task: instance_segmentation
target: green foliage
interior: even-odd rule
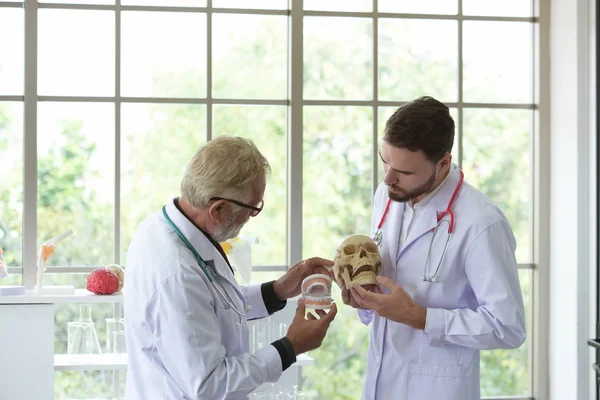
[[[469,182],[491,198],[505,214],[510,222],[517,239],[517,259],[521,262],[532,262],[532,235],[531,231],[532,221],[532,156],[530,152],[530,145],[532,140],[531,127],[532,112],[527,110],[469,110],[464,112],[463,169]]]
[[[337,107],[306,107],[304,111],[303,154],[303,256],[331,257],[340,240],[348,234],[369,231],[371,210],[373,154],[372,109],[367,107],[341,106]],[[121,262],[125,262],[128,243],[140,221],[178,193],[179,183],[186,163],[205,139],[206,109],[203,105],[125,104],[123,108],[121,192]],[[88,185],[101,171],[88,162],[99,149],[82,133],[81,123],[76,120],[63,121],[59,144],[38,159],[39,194],[38,203],[38,243],[70,227],[84,235],[86,243],[79,241],[66,242],[52,259],[55,264],[105,265],[113,261],[113,205],[99,200],[99,192],[105,188]],[[465,111],[462,160],[467,180],[490,196],[508,216],[518,240],[520,261],[529,262],[531,257],[531,224],[530,125],[531,111]],[[286,258],[288,160],[286,107],[272,106],[214,106],[213,111],[213,135],[229,134],[252,138],[270,161],[273,171],[268,181],[263,214],[249,222],[242,234],[259,238],[261,242],[254,250],[254,264],[284,265]],[[372,68],[366,43],[372,39],[372,29],[361,24],[350,25],[345,28],[346,35],[365,39],[345,41],[343,46],[317,31],[305,33],[305,86],[307,97],[347,99],[368,97],[371,92]],[[362,326],[353,309],[342,307],[321,348],[311,352],[317,364],[303,370],[304,388],[316,398],[347,400],[360,398],[364,377],[369,328]],[[380,89],[381,99],[409,100],[416,94],[446,93],[455,67],[425,51],[416,54],[404,44],[403,38],[380,32],[381,54],[395,60],[380,70],[385,83]],[[251,35],[237,38],[215,78],[214,90],[232,97],[260,97],[264,82],[238,66],[260,65],[261,59],[273,70],[278,63],[278,52],[285,52],[285,41],[276,40],[286,29],[275,19],[268,19]],[[484,395],[516,395],[529,393],[528,344],[519,349],[481,352],[482,390]],[[22,162],[4,166],[0,196],[0,246],[6,249],[9,265],[21,261],[20,249],[22,190]],[[107,396],[110,392],[111,374],[101,372],[87,373],[56,373],[55,398]],[[0,103],[0,155],[19,151],[21,132],[4,106]],[[66,323],[78,318],[77,306],[63,306],[56,314],[56,352],[66,352]],[[198,78],[163,71],[155,80],[157,93],[164,93],[166,87],[198,87]],[[112,314],[111,306],[93,306],[100,342],[104,343],[104,319]],[[59,275],[45,278],[49,284],[71,283],[84,288],[85,275]],[[529,299],[530,278],[522,274],[525,296]],[[268,93],[278,93],[278,86],[268,81]],[[396,71],[400,65],[410,72],[409,78]],[[356,54],[367,54],[362,62]]]
[[[123,108],[122,150],[121,193],[121,264],[126,262],[126,250],[138,224],[149,214],[160,210],[160,206],[173,197],[178,195],[180,181],[187,163],[198,147],[205,142],[206,109],[203,105],[125,104]]]
[[[113,225],[111,215],[113,209],[111,205],[97,201],[97,189],[88,183],[101,173],[93,170],[89,167],[89,161],[97,147],[82,134],[82,125],[80,121],[66,120],[63,125],[59,140],[60,145],[50,148],[44,156],[38,158],[38,244],[71,227],[77,234],[77,239],[64,241],[51,260],[55,265],[71,265],[75,264],[104,265],[108,255],[113,254]],[[83,240],[92,240],[98,246],[80,246]]]

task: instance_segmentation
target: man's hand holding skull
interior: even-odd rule
[[[369,291],[360,286],[353,286],[350,291],[350,295],[359,308],[373,310],[380,316],[396,322],[405,324],[414,328],[424,330],[425,328],[427,313],[427,309],[417,304],[407,292],[399,285],[388,278],[379,276],[377,282],[389,289],[389,293],[384,293],[378,288],[374,291]]]
[[[346,238],[338,248],[334,260],[334,277],[341,290],[343,302],[355,308],[374,310],[378,315],[391,320],[408,325],[416,329],[425,329],[427,309],[417,304],[403,288],[388,278],[381,276],[381,260],[377,246],[369,236],[359,235],[353,235]],[[389,293],[384,293],[377,284],[381,284],[389,289]]]

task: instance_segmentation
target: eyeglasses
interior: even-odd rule
[[[262,210],[264,205],[264,200],[261,200],[258,207],[252,206],[242,202],[235,200],[227,198],[218,197],[214,197],[210,199],[212,200],[223,200],[228,201],[241,207],[246,208],[252,210],[250,213],[250,216],[254,217],[258,215]]]

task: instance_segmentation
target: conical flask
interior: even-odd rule
[[[80,304],[79,309],[80,313],[78,321],[68,322],[68,353],[73,354],[101,354],[102,352],[96,332],[94,324],[91,317],[91,304]]]

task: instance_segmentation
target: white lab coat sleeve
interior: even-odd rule
[[[508,222],[500,221],[491,225],[476,238],[467,251],[465,262],[465,269],[471,286],[478,303],[478,309],[456,309],[428,308],[425,329],[431,346],[440,346],[446,344],[452,344],[479,349],[518,348],[524,341],[526,336],[524,307],[515,256],[515,240]]]
[[[187,274],[177,274],[161,282],[156,292],[148,303],[145,312],[145,320],[153,335],[154,346],[160,355],[166,374],[172,378],[188,399],[237,399],[251,392],[265,382],[276,382],[282,374],[282,365],[280,356],[275,347],[268,345],[252,354],[243,354],[237,357],[226,357],[226,351],[221,341],[218,316],[215,309],[223,305],[215,305],[208,282],[200,277]],[[234,311],[230,309],[220,311],[229,314],[234,318]],[[231,332],[233,336],[239,333]]]
[[[247,319],[251,320],[263,318],[269,316],[268,311],[266,308],[262,294],[262,284],[258,284],[254,285],[245,286],[241,287],[242,292],[249,308],[247,312]]]

